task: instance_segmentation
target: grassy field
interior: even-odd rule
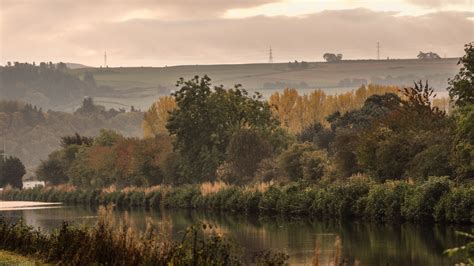
[[[457,59],[429,60],[408,59],[398,60],[352,60],[335,63],[311,62],[306,69],[298,68],[291,68],[288,63],[262,64],[208,65],[195,65],[164,67],[124,67],[103,69],[93,68],[73,69],[72,73],[81,77],[85,71],[91,71],[99,85],[111,86],[115,92],[96,99],[111,107],[120,107],[120,104],[131,105],[141,108],[147,108],[158,96],[167,95],[173,89],[176,82],[180,77],[188,79],[196,75],[208,74],[215,84],[222,84],[229,87],[235,84],[241,84],[250,91],[260,91],[265,97],[282,88],[275,88],[270,84],[276,84],[281,87],[286,85],[302,89],[322,89],[331,94],[342,92],[356,88],[361,84],[356,82],[349,85],[341,85],[341,80],[364,79],[368,82],[398,85],[411,84],[414,80],[425,79],[430,80],[433,87],[439,91],[445,90],[448,77],[452,77],[458,70]],[[305,86],[298,85],[305,82]]]
[[[17,254],[12,252],[1,250],[0,251],[0,265],[47,265],[38,260],[23,256]]]

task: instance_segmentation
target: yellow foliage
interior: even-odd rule
[[[142,125],[143,130],[145,138],[152,137],[164,133],[168,133],[165,126],[169,116],[169,113],[176,108],[176,103],[173,97],[169,96],[161,97],[147,110],[144,115],[144,119]]]
[[[450,112],[451,114],[452,108],[453,106],[451,101],[450,98],[446,97],[441,97],[443,98],[433,99],[432,105],[439,108],[442,111],[444,111],[449,114]]]
[[[282,93],[278,92],[271,95],[269,99],[269,103],[273,111],[280,121],[281,125],[293,133],[299,132],[304,128],[315,122],[326,124],[325,118],[336,111],[345,112],[361,107],[369,96],[376,94],[384,94],[389,92],[398,93],[398,87],[394,86],[383,86],[371,84],[367,86],[362,86],[356,90],[334,95],[327,95],[323,90],[315,90],[308,94],[300,95],[296,89],[287,88]]]

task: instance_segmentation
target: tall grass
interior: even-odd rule
[[[149,224],[145,233],[138,233],[132,230],[127,218],[125,217],[120,224],[115,224],[110,214],[111,210],[102,207],[99,212],[99,219],[95,227],[74,227],[64,222],[62,226],[50,234],[46,234],[22,222],[11,223],[0,217],[0,249],[12,251],[25,255],[34,255],[47,262],[71,265],[89,265],[93,264],[106,265],[238,265],[250,263],[257,261],[267,264],[272,263],[276,265],[284,264],[288,257],[283,254],[265,252],[266,256],[255,255],[253,261],[246,261],[242,256],[240,249],[230,241],[214,233],[203,233],[210,226],[202,224],[190,227],[184,233],[181,241],[175,242],[166,237]]]
[[[292,215],[302,215],[331,218],[360,218],[384,222],[409,220],[420,222],[474,223],[474,185],[458,185],[443,177],[435,177],[423,182],[394,181],[383,183],[376,183],[364,178],[359,177],[337,182],[312,185],[301,183],[293,183],[282,185],[270,183],[260,183],[243,187],[226,184],[222,182],[180,186],[176,187],[158,186],[147,188],[132,187],[119,190],[112,188],[101,190],[83,190],[65,186],[23,190],[7,189],[0,193],[0,200],[26,200],[56,202],[63,202],[67,204],[112,205],[123,207],[156,208],[189,208],[232,211],[242,213],[250,213]]]

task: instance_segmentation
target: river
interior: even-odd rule
[[[164,210],[160,211],[134,210],[121,210],[115,209],[112,216],[118,221],[122,220],[124,216],[128,216],[130,222],[136,230],[144,230],[148,222],[164,231],[172,238],[179,239],[183,232],[188,226],[201,222],[214,225],[217,232],[224,234],[240,245],[246,254],[263,249],[275,251],[283,251],[290,255],[289,263],[297,265],[311,265],[316,257],[321,265],[326,265],[333,260],[337,248],[341,253],[341,258],[349,261],[352,266],[356,260],[362,265],[453,265],[455,261],[447,258],[442,254],[444,249],[465,243],[463,238],[455,235],[455,230],[468,231],[472,230],[470,226],[454,226],[425,224],[421,225],[406,223],[396,225],[392,224],[379,224],[357,221],[322,221],[305,218],[259,217],[225,213],[203,212],[184,210]],[[23,219],[30,225],[49,231],[59,226],[65,220],[75,224],[93,224],[97,219],[98,211],[94,208],[75,206],[49,206],[0,211],[0,215],[12,220]]]

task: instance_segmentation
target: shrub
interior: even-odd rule
[[[458,223],[474,223],[474,187],[456,187],[452,189],[450,193],[447,193],[442,196],[439,202],[435,207],[434,217],[438,221],[450,221]]]
[[[412,186],[405,182],[401,181],[393,181],[374,185],[370,190],[367,196],[365,212],[371,219],[379,221],[394,221],[402,219],[401,210],[402,206],[404,205],[407,194],[411,192]]]
[[[432,221],[434,217],[433,218],[433,213],[436,205],[443,195],[444,195],[450,191],[453,184],[447,177],[431,177],[425,182],[418,186],[412,191],[406,195],[405,204],[402,209],[403,213],[407,219],[417,221]]]

